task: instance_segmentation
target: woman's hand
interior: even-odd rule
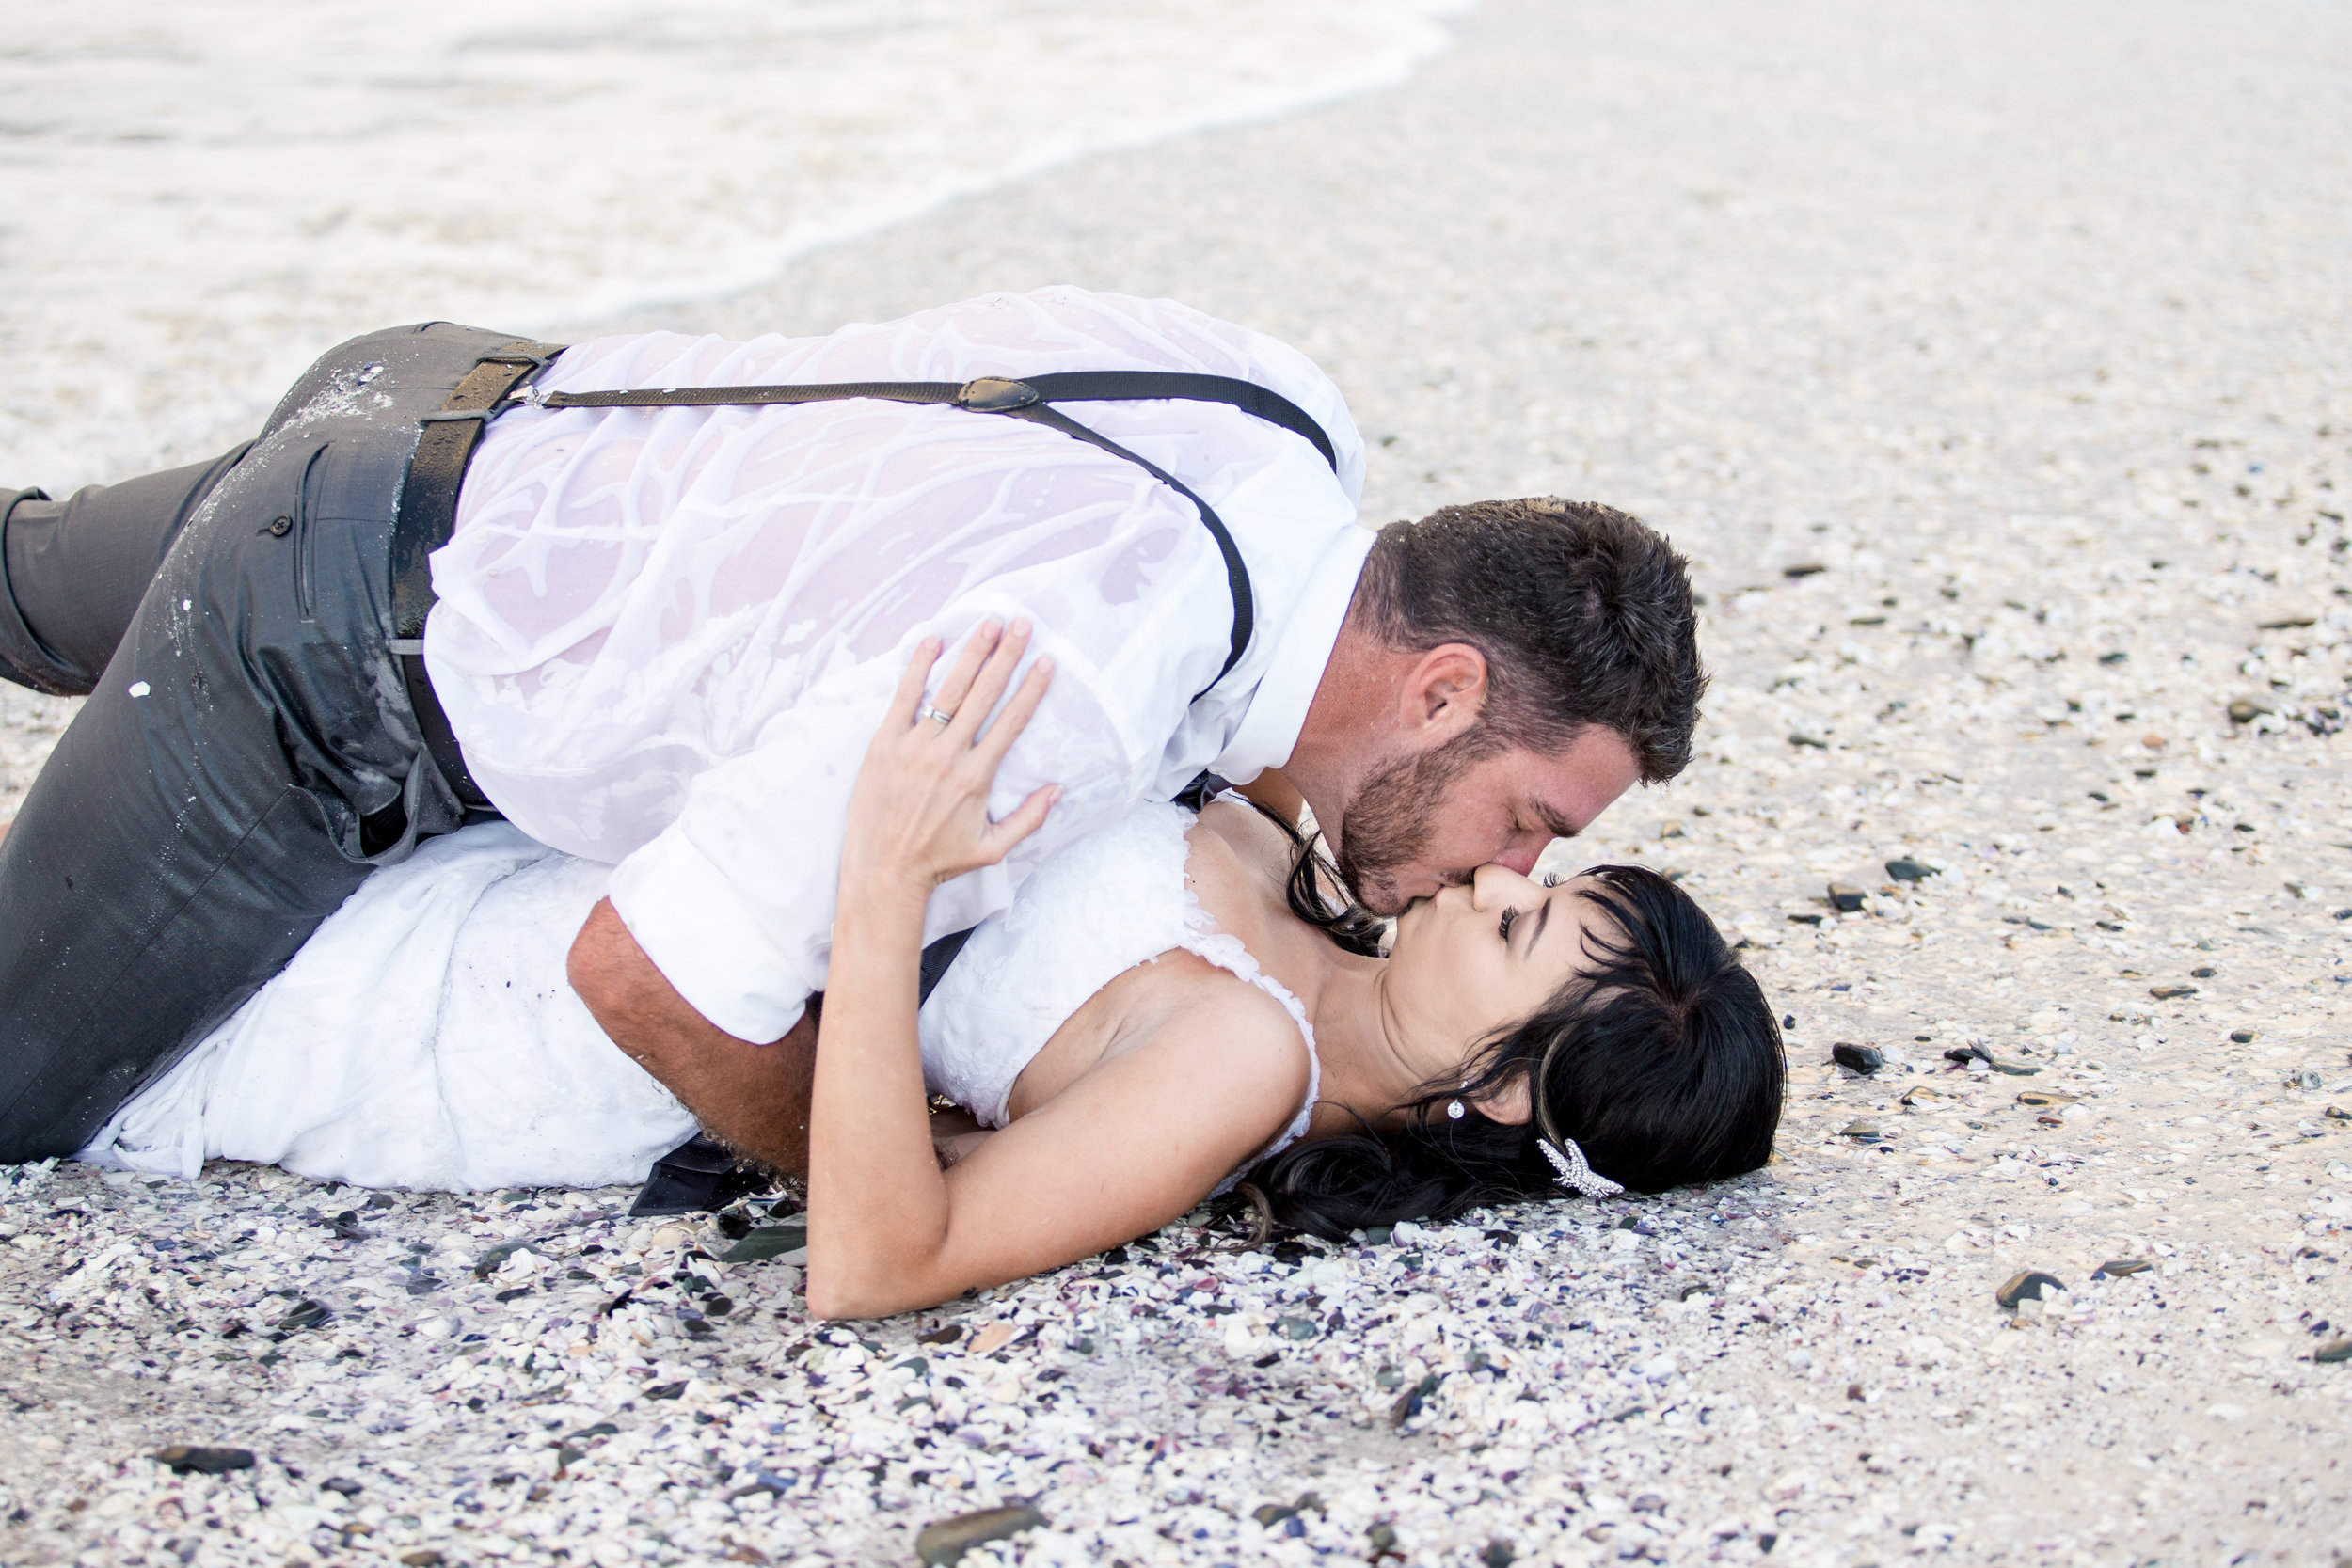
[[[964,872],[999,863],[1011,848],[1038,830],[1061,792],[1058,784],[1040,787],[1000,822],[988,819],[988,798],[1001,761],[1034,714],[1053,677],[1052,659],[1040,657],[984,734],[981,727],[1003,695],[1031,635],[1028,622],[1016,620],[1009,629],[991,619],[977,627],[942,680],[935,700],[924,701],[926,681],[943,648],[939,639],[927,638],[917,648],[862,764],[849,806],[842,869],[844,889],[893,887],[927,900],[931,888]]]

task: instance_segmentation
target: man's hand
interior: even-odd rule
[[[567,971],[571,984],[596,1021],[617,1046],[677,1096],[707,1130],[741,1153],[785,1174],[805,1175],[808,1163],[808,1120],[817,1049],[817,1022],[806,1013],[780,1041],[763,1045],[745,1042],[711,1024],[680,995],[640,947],[608,899],[597,901],[570,950]]]

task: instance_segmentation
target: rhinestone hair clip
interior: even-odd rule
[[[1539,1137],[1538,1145],[1557,1172],[1558,1184],[1593,1199],[1615,1196],[1625,1191],[1622,1185],[1593,1171],[1575,1140],[1565,1140],[1557,1146],[1548,1138]]]

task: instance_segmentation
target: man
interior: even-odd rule
[[[21,492],[0,525],[0,668],[46,690],[92,690],[0,850],[0,1161],[64,1152],[255,990],[369,872],[479,809],[617,870],[572,952],[572,981],[605,1030],[733,1147],[777,1165],[796,1164],[812,1033],[803,1005],[823,987],[844,810],[859,759],[914,642],[1025,618],[1057,671],[1049,697],[999,775],[1000,810],[1049,781],[1064,790],[1048,825],[1005,863],[942,887],[927,935],[948,940],[993,911],[1041,859],[1146,799],[1172,799],[1204,772],[1304,800],[1366,902],[1391,911],[1495,860],[1524,871],[1551,836],[1578,832],[1632,782],[1679,770],[1701,689],[1684,566],[1660,537],[1607,508],[1493,502],[1374,535],[1354,526],[1362,448],[1335,387],[1294,350],[1174,304],[1058,289],[984,298],[811,340],[608,339],[562,352],[443,323],[368,336],[329,354],[282,402],[256,443],[214,464],[56,501]],[[798,407],[751,404],[778,387],[841,388]]]

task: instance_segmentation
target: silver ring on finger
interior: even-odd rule
[[[944,726],[951,725],[954,718],[953,714],[934,706],[927,708],[921,717],[933,721]]]

